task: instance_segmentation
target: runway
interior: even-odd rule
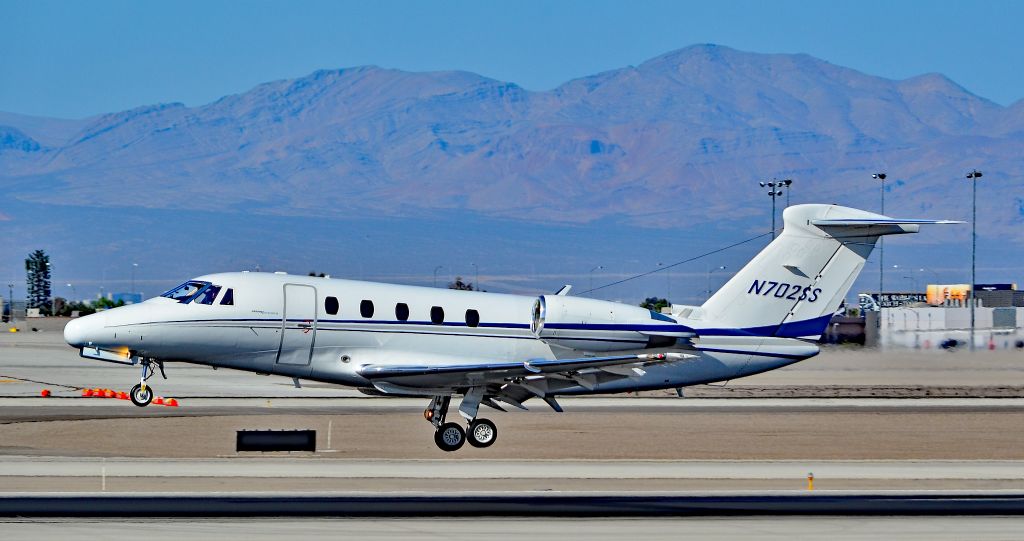
[[[270,514],[287,515],[295,498],[325,498],[328,511],[346,498],[361,497],[402,507],[401,496],[429,495],[433,503],[415,502],[421,508],[501,513],[507,497],[534,499],[555,494],[579,499],[608,516],[628,498],[651,498],[645,509],[673,508],[677,514],[693,514],[694,502],[744,502],[746,512],[807,512],[866,512],[864,505],[892,512],[898,496],[909,511],[930,512],[912,505],[947,505],[973,501],[997,502],[987,512],[1016,513],[1024,486],[1024,379],[1013,351],[994,356],[880,357],[841,353],[721,387],[704,386],[678,398],[670,391],[633,396],[561,398],[565,413],[555,413],[540,401],[527,402],[531,411],[485,412],[499,427],[499,440],[491,448],[444,453],[433,445],[430,426],[422,420],[423,399],[372,397],[332,385],[314,384],[296,388],[290,380],[186,365],[168,366],[169,381],[152,380],[160,395],[178,397],[181,406],[136,408],[125,400],[81,398],[82,387],[126,389],[138,374],[133,370],[79,358],[54,332],[0,337],[0,498],[74,497],[86,507],[124,497],[118,508],[145,510],[139,498],[192,497],[200,509],[258,497]],[[237,429],[316,429],[316,453],[235,453],[234,444]],[[264,522],[266,528],[220,520],[181,529],[194,535],[236,535],[254,539],[284,523],[312,533],[325,530],[366,533],[359,521]],[[696,531],[707,538],[770,534],[773,522],[747,522],[749,530],[719,527],[726,523],[710,521]],[[636,523],[620,520],[593,530],[591,538],[622,538],[635,530]],[[943,539],[916,519],[890,527],[887,533]],[[558,521],[541,521],[535,537],[542,539],[583,533]],[[381,522],[379,538],[402,537],[409,520]],[[423,535],[442,535],[448,522],[421,521],[411,526]],[[502,531],[522,523],[489,519],[457,525],[468,532],[487,523]],[[48,524],[9,523],[4,531],[46,531]],[[997,537],[1005,521],[969,523]],[[88,522],[61,522],[69,532],[89,528]],[[458,499],[481,496],[499,499],[474,503]],[[557,505],[547,505],[551,513],[572,513]],[[735,507],[706,511],[710,513],[735,513]],[[809,474],[814,473],[814,492],[808,491]],[[664,520],[662,528],[686,528]],[[827,531],[851,526],[833,522]],[[55,396],[38,396],[44,386]]]
[[[688,538],[707,540],[819,540],[888,539],[906,541],[1010,540],[1019,538],[1024,518],[1003,516],[843,517],[800,516],[764,517],[715,517],[588,519],[463,517],[386,519],[273,518],[215,519],[205,518],[169,519],[150,518],[141,523],[136,519],[0,519],[0,529],[13,538],[50,539],[112,537],[138,533],[153,541],[179,541],[183,539],[216,539],[253,541],[292,538],[343,538],[389,541],[428,539],[460,541],[526,536],[533,541],[563,541],[567,539],[608,540],[636,539],[673,541]]]
[[[1024,491],[995,493],[947,492],[841,492],[796,494],[791,492],[723,493],[639,493],[633,494],[554,492],[543,493],[496,492],[447,494],[421,493],[265,494],[184,493],[166,494],[137,493],[21,494],[0,494],[0,516],[9,517],[422,517],[576,517],[581,518],[695,516],[817,515],[910,516],[937,515],[1024,515]]]

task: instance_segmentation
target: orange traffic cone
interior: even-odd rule
[[[179,405],[176,399],[172,398],[168,398],[164,403],[165,406],[176,407]]]
[[[113,398],[115,395],[114,391],[110,389],[105,389],[104,392],[103,396],[106,398]]]
[[[126,392],[119,392],[116,398],[120,399],[121,400],[128,400],[129,398]]]
[[[91,389],[83,389],[82,392],[82,397],[90,397],[94,394],[93,393]]]
[[[51,393],[48,389],[43,389],[41,392],[41,396],[44,397],[48,397],[52,394]]]
[[[164,399],[162,397],[158,396],[153,401],[154,404],[161,405],[164,403]]]

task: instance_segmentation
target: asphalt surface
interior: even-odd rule
[[[566,413],[553,413],[542,403],[529,401],[531,411],[485,412],[499,427],[499,439],[492,448],[443,453],[433,445],[430,426],[421,419],[425,400],[369,397],[352,390],[326,384],[295,385],[288,379],[186,365],[168,365],[168,380],[151,380],[159,395],[178,398],[181,406],[138,408],[116,399],[80,398],[84,387],[125,391],[138,380],[135,369],[84,359],[62,343],[59,328],[0,335],[0,494],[37,494],[235,494],[422,493],[458,495],[485,492],[640,494],[659,491],[675,496],[704,491],[806,494],[808,473],[814,473],[816,491],[901,491],[905,494],[970,490],[980,495],[1024,491],[1024,355],[1016,351],[983,352],[977,355],[931,351],[871,353],[836,350],[790,367],[719,386],[689,387],[683,400],[668,392],[562,400]],[[317,453],[235,453],[235,431],[249,429],[316,429]],[[918,519],[890,524],[889,537],[941,539],[956,527]],[[256,526],[231,530],[231,521],[209,522],[174,531],[173,521],[155,532],[186,532],[256,538],[275,529]],[[712,520],[703,537],[771,536],[772,522],[749,522],[750,530],[734,530]],[[359,521],[289,523],[299,532],[352,527],[352,536],[367,532]],[[971,538],[1000,538],[1008,521],[960,522],[978,529]],[[541,539],[591,531],[545,520],[535,536]],[[420,535],[453,537],[449,521],[415,523]],[[622,528],[595,529],[589,538],[621,538],[636,530],[636,522],[618,521]],[[514,527],[515,520],[456,523],[459,532]],[[380,524],[379,538],[402,537],[409,522],[389,521]],[[49,523],[4,523],[4,532],[48,532]],[[88,528],[88,522],[58,522],[66,533]],[[789,535],[792,523],[778,522]],[[44,387],[52,397],[38,396]]]
[[[1024,528],[1024,518],[1000,516],[838,517],[785,516],[781,517],[705,517],[608,519],[496,518],[490,517],[391,519],[266,519],[256,518],[234,519],[147,519],[142,523],[137,519],[0,519],[0,530],[14,539],[86,539],[140,536],[148,540],[217,539],[252,541],[277,539],[344,538],[383,541],[414,539],[461,541],[528,536],[533,541],[563,541],[567,539],[607,540],[635,539],[656,540],[700,539],[707,540],[810,540],[829,539],[834,541],[891,539],[903,541],[1016,540]]]
[[[824,492],[799,494],[770,492],[752,493],[649,493],[617,494],[558,492],[553,493],[517,492],[440,494],[432,493],[310,494],[259,494],[187,493],[165,494],[134,493],[34,494],[0,494],[0,517],[228,517],[237,516],[260,517],[463,517],[467,516],[576,517],[599,518],[620,517],[802,515],[920,516],[925,515],[1024,515],[1024,491],[997,493],[948,492],[944,493]]]

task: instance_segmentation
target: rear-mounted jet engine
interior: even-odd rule
[[[556,295],[543,295],[535,301],[532,310],[531,331],[548,345],[583,351],[603,352],[670,347],[680,338],[694,337],[692,330],[678,323],[671,317],[641,307],[606,301]]]

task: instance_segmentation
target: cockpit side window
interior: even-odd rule
[[[233,288],[228,288],[220,302],[220,305],[233,305]]]
[[[161,297],[171,298],[181,303],[188,303],[200,292],[206,287],[210,285],[210,282],[194,281],[190,280],[162,294]]]
[[[221,289],[221,286],[211,285],[201,291],[195,298],[193,302],[199,304],[212,305]]]

